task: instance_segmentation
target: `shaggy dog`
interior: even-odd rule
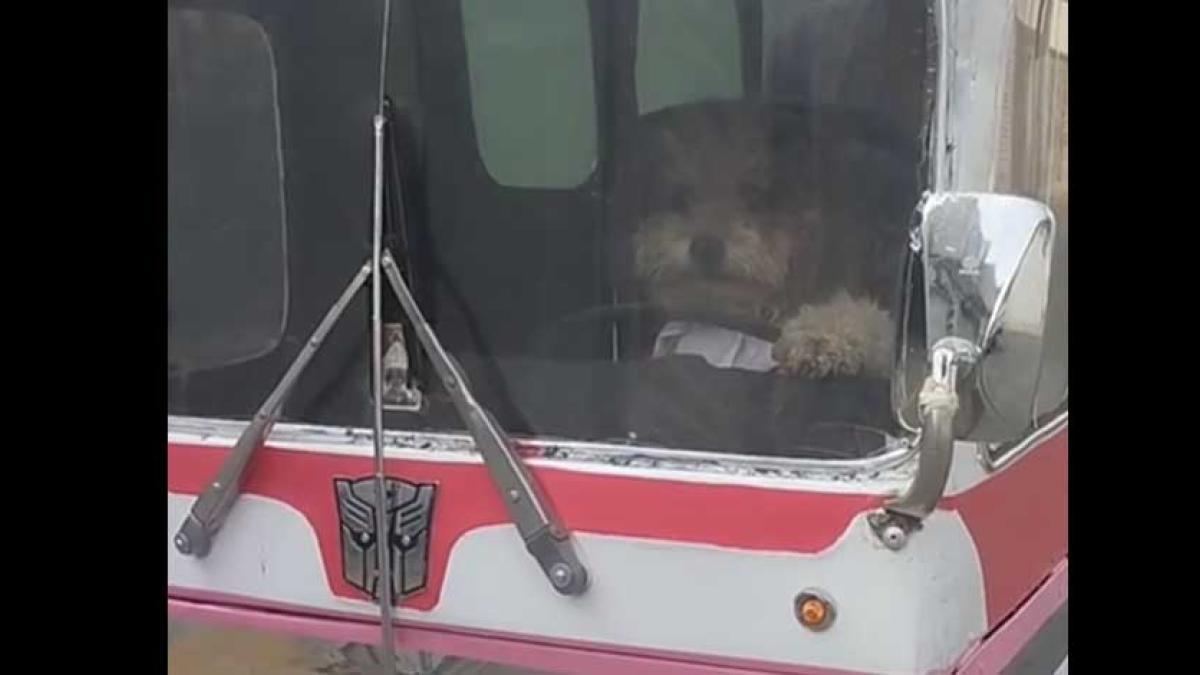
[[[728,322],[768,325],[780,336],[762,352],[772,368],[814,378],[849,375],[888,376],[894,335],[887,307],[895,288],[894,261],[899,259],[895,233],[905,229],[887,221],[895,190],[874,180],[880,176],[886,184],[891,164],[849,127],[756,103],[706,102],[664,110],[643,119],[622,160],[617,179],[625,220],[632,225],[633,271],[648,300],[671,317],[717,316]],[[697,325],[676,322],[667,329],[677,341]],[[728,344],[704,349],[730,350]]]

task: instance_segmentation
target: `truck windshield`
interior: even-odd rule
[[[896,315],[912,213],[924,189],[932,37],[925,0],[467,0],[393,3],[384,89],[391,104],[388,241],[439,339],[467,373],[476,396],[512,435],[757,455],[847,459],[883,452],[897,429],[889,400]],[[290,71],[306,58],[300,46],[279,44],[279,112],[221,84],[250,77],[197,68],[215,98],[228,91],[250,117],[222,122],[228,130],[272,129],[260,154],[229,131],[229,155],[263,172],[181,171],[214,146],[200,138],[173,147],[174,194],[197,196],[196,185],[276,195],[283,174],[289,218],[309,218],[321,198],[316,177],[360,165],[330,149],[319,166],[314,124],[292,128],[296,105],[330,106],[316,77],[341,69],[329,87],[351,81],[366,58]],[[275,308],[257,324],[242,321],[245,344],[194,340],[185,328],[208,321],[172,300],[172,346],[176,367],[227,368],[263,349],[300,341],[322,310],[303,303],[327,303],[336,291],[292,293],[279,281],[252,294],[231,289],[225,305]],[[393,346],[384,362],[421,391],[421,408],[389,412],[388,428],[454,432],[462,425],[393,305],[388,311]],[[259,222],[263,241],[296,284],[307,283],[295,272],[320,256],[279,235],[283,214],[277,198],[251,203],[264,214],[222,215],[221,226]],[[204,235],[215,251],[229,238],[201,222],[172,215],[173,242]],[[335,249],[368,231],[330,217],[326,238]],[[176,91],[171,109],[205,121],[204,133],[219,133],[216,120]],[[334,392],[300,396],[310,408],[352,396],[345,377]],[[203,308],[206,284],[180,279],[176,285]],[[346,142],[368,144],[369,112]],[[334,277],[349,277],[359,253],[348,254]],[[273,73],[265,69],[254,91],[271,93]],[[233,115],[236,105],[208,102],[204,109]],[[182,271],[197,249],[190,243],[177,263]],[[274,114],[284,121],[281,139],[273,136]],[[398,386],[390,403],[408,402]],[[244,266],[264,278],[271,269]]]

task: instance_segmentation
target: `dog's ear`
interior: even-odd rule
[[[623,149],[622,160],[614,177],[614,205],[617,211],[625,220],[624,225],[635,231],[646,212],[651,198],[660,188],[664,180],[664,170],[668,163],[670,141],[662,131],[653,128],[640,130]]]
[[[645,204],[657,180],[663,152],[661,135],[653,125],[641,124],[629,128],[614,146],[612,182],[608,196],[607,243],[610,271],[616,284],[623,288],[633,284],[634,238],[639,227]]]

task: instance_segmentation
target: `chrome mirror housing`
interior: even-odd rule
[[[889,503],[872,523],[881,539],[892,549],[902,545],[909,531],[936,507],[948,478],[955,439],[1001,442],[1013,440],[1033,427],[1037,416],[1036,393],[1041,376],[1056,221],[1046,204],[1022,197],[984,193],[940,193],[927,196],[920,206],[920,228],[914,234],[908,267],[893,396],[900,422],[920,435],[917,475],[905,493]],[[913,347],[924,347],[924,364],[915,361]],[[923,333],[923,345],[912,344]]]
[[[1035,396],[1042,365],[1055,223],[1049,207],[1035,200],[1008,195],[965,193],[932,194],[922,206],[922,224],[925,291],[926,344],[932,361],[939,346],[951,339],[970,346],[962,356],[972,366],[958,393],[967,400],[959,424],[959,437],[990,442],[1006,442],[1029,430],[1035,419]]]

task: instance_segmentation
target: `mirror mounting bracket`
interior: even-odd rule
[[[958,389],[962,374],[970,370],[979,356],[978,350],[970,341],[955,337],[946,337],[935,343],[931,355],[931,372],[926,379],[919,396],[921,422],[916,473],[906,492],[885,504],[883,509],[869,516],[868,523],[878,538],[891,550],[901,550],[913,532],[920,528],[922,522],[936,507],[944,492],[953,458],[954,438],[954,421],[959,409]]]

